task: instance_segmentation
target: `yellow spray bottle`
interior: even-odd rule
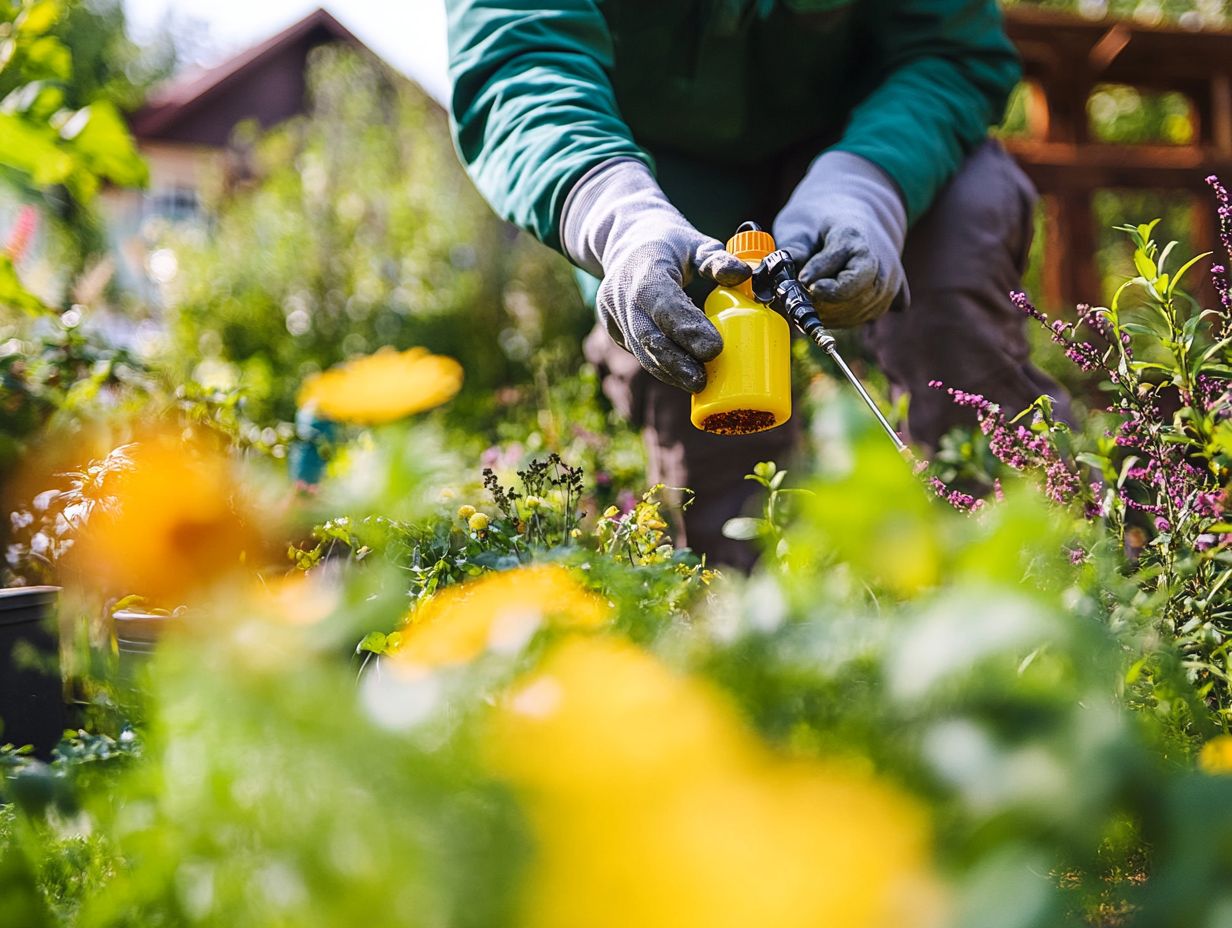
[[[784,316],[755,299],[750,281],[733,288],[715,287],[702,308],[723,339],[723,351],[706,365],[707,385],[692,397],[691,421],[698,429],[722,435],[743,435],[773,428],[787,421],[791,415],[790,328]],[[773,237],[752,223],[745,223],[727,243],[726,250],[755,268],[776,249]]]

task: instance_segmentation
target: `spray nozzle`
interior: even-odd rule
[[[797,279],[797,271],[793,260],[787,251],[777,248],[773,237],[754,221],[744,221],[737,229],[735,234],[727,243],[727,248],[732,254],[750,261],[758,261],[749,283],[751,294],[757,301],[777,311],[809,338],[824,348],[834,341],[817,315],[807,292]]]
[[[867,405],[889,438],[900,452],[906,452],[906,446],[863,385],[843,359],[837,349],[837,342],[821,321],[804,286],[798,281],[795,263],[787,251],[780,249],[767,253],[754,270],[750,283],[751,292],[757,301],[770,307],[784,316],[808,338],[830,356]],[[756,223],[746,222],[739,227],[738,234],[764,233]]]
[[[770,306],[784,316],[806,336],[826,350],[833,338],[823,325],[804,286],[797,280],[795,263],[786,251],[779,249],[766,256],[753,272],[751,288],[756,300]]]

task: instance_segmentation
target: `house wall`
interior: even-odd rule
[[[213,179],[223,162],[222,148],[190,143],[143,141],[139,143],[139,151],[145,157],[150,168],[150,193],[180,186],[199,190]]]
[[[116,279],[122,288],[153,299],[146,264],[160,221],[191,219],[199,212],[203,190],[217,182],[226,156],[221,149],[195,144],[158,141],[142,141],[138,149],[149,165],[150,182],[146,191],[108,188],[101,194],[99,206],[105,221],[116,262]]]

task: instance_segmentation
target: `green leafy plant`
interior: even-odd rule
[[[783,532],[791,517],[792,496],[803,491],[783,487],[788,471],[779,469],[774,461],[759,462],[752,473],[744,478],[758,483],[766,491],[762,517],[739,517],[729,520],[723,527],[724,536],[734,539],[749,541],[762,540],[781,557],[786,553]]]
[[[155,384],[147,367],[129,351],[113,347],[83,324],[85,315],[99,296],[99,281],[83,279],[68,290],[79,303],[59,314],[28,289],[19,270],[41,215],[54,214],[56,201],[65,195],[78,211],[88,211],[101,184],[139,185],[145,182],[146,168],[115,106],[106,99],[67,102],[66,91],[72,78],[72,55],[54,31],[60,22],[62,6],[53,0],[28,0],[0,5],[0,87],[6,92],[0,110],[0,169],[6,182],[42,202],[42,214],[31,205],[23,207],[0,255],[0,483],[11,477],[21,456],[34,444],[49,445],[52,432],[63,445],[149,398]],[[9,546],[0,575],[7,580],[46,577],[45,560],[28,543],[52,537],[32,530]],[[0,524],[0,542],[12,531],[20,535],[35,519],[29,504],[38,493],[58,489],[51,480],[48,486],[19,485],[28,498],[14,499],[7,487],[1,502],[10,517]]]
[[[1014,297],[1021,310],[1041,323],[1078,369],[1101,380],[1108,404],[1083,431],[1057,420],[1044,399],[1015,419],[982,398],[950,388],[954,401],[976,410],[990,452],[1006,469],[1041,472],[1048,496],[1101,525],[1126,555],[1125,572],[1134,579],[1118,609],[1122,619],[1154,626],[1179,646],[1186,669],[1222,727],[1227,725],[1230,702],[1228,648],[1230,604],[1223,592],[1228,581],[1227,524],[1224,514],[1229,463],[1229,378],[1232,372],[1227,309],[1203,309],[1180,288],[1183,279],[1209,252],[1181,262],[1172,258],[1176,242],[1160,248],[1153,239],[1156,223],[1121,227],[1133,244],[1136,275],[1122,282],[1107,307],[1080,307],[1077,321],[1050,320],[1019,293]],[[1134,671],[1149,676],[1158,669],[1148,659]],[[1213,268],[1218,282],[1225,270],[1218,264]],[[1074,558],[1080,562],[1086,551],[1075,547]],[[1162,707],[1179,705],[1171,700],[1161,700]]]

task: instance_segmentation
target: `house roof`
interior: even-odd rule
[[[219,122],[224,122],[227,133],[241,118],[254,118],[267,126],[283,119],[302,108],[302,64],[309,50],[323,44],[344,43],[358,50],[400,81],[416,86],[413,82],[387,64],[327,10],[319,8],[280,32],[213,67],[187,71],[152,91],[143,106],[129,116],[130,130],[139,139],[170,139],[221,145]],[[271,68],[285,70],[287,62],[299,67],[298,80],[285,81],[279,101],[271,101],[268,94],[240,94],[246,82],[263,82]],[[235,98],[249,96],[247,108]],[[222,107],[226,113],[212,112]]]

